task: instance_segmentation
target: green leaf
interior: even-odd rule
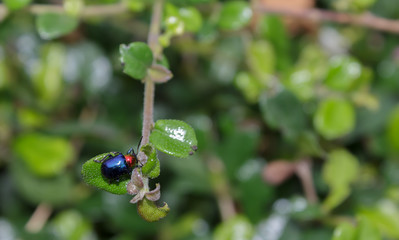
[[[223,30],[229,30],[233,31],[238,30],[244,27],[249,23],[252,16],[252,11],[250,7],[248,2],[242,1],[229,1],[224,3],[221,10],[219,19],[218,23],[219,27]]]
[[[9,10],[17,10],[22,8],[28,5],[32,0],[5,0],[3,1],[6,6]]]
[[[399,239],[399,209],[395,203],[388,200],[382,200],[378,202],[376,207],[371,207],[365,208],[360,210],[359,215],[367,219],[383,233],[390,238],[395,239]]]
[[[103,153],[96,156],[85,162],[82,167],[82,171],[81,171],[83,179],[87,184],[109,192],[115,194],[123,195],[127,193],[126,186],[130,179],[131,178],[123,179],[119,182],[113,181],[111,182],[107,179],[102,176],[101,169],[101,163],[95,162],[94,160],[98,161],[104,158],[107,154],[116,155],[112,152],[106,152],[108,153]]]
[[[207,3],[214,1],[215,0],[167,0],[170,2],[177,5],[193,5]]]
[[[153,61],[153,54],[151,50],[146,43],[140,42],[135,42],[128,45],[129,46],[123,45],[125,44],[120,45],[120,56],[121,54],[120,60],[124,67],[123,72],[132,77],[140,80],[144,78],[147,74],[147,69],[152,65]]]
[[[272,45],[268,42],[264,40],[252,41],[246,51],[247,63],[250,69],[260,78],[265,79],[269,79],[271,74],[273,74],[275,67],[275,56],[274,51]]]
[[[194,7],[187,7],[183,8],[180,8],[178,11],[181,21],[182,20],[184,24],[184,30],[187,32],[197,32],[201,29],[202,25],[202,17],[200,12]]]
[[[357,158],[353,155],[344,149],[339,149],[331,152],[328,156],[327,162],[323,165],[323,172],[322,172],[324,181],[327,183],[331,190],[327,198],[323,204],[323,207],[328,211],[332,209],[341,203],[350,193],[350,184],[356,179],[359,168],[359,164]]]
[[[329,139],[335,139],[343,136],[347,134],[352,131],[355,125],[355,112],[353,107],[351,103],[343,99],[331,98],[322,101],[319,105],[314,116],[313,122],[316,129],[324,138]]]
[[[157,149],[161,151],[170,155],[183,158],[193,154],[197,148],[197,141],[194,130],[186,123],[182,121],[176,120],[158,120],[155,124],[154,128],[151,133],[150,137],[150,141],[154,146]]]
[[[371,221],[366,218],[360,216],[359,223],[357,230],[357,233],[355,239],[358,240],[382,240],[382,237],[379,231],[376,227]]]
[[[330,89],[340,91],[350,91],[355,89],[369,82],[371,78],[371,74],[368,70],[364,69],[360,63],[352,57],[344,56],[338,56],[334,57],[330,60],[329,67],[326,78],[324,82]]]
[[[55,176],[63,172],[66,166],[73,160],[74,154],[74,149],[70,142],[62,138],[38,133],[27,133],[17,137],[14,142],[13,147],[14,152],[23,160],[31,171],[38,176],[47,177]]]
[[[41,60],[33,77],[33,81],[35,90],[39,98],[38,101],[41,105],[46,108],[50,108],[54,106],[60,98],[64,89],[64,83],[62,73],[64,67],[66,57],[65,53],[65,49],[63,45],[58,43],[51,43],[43,46],[41,50]]]
[[[263,90],[265,90],[267,84],[266,81],[263,81],[258,78],[247,72],[242,72],[238,73],[235,79],[235,84],[237,88],[241,90],[241,91],[249,103],[257,103],[259,99],[259,97]]]
[[[36,26],[40,37],[46,40],[49,40],[60,37],[69,33],[76,29],[77,25],[78,27],[79,20],[64,14],[58,13],[44,13],[37,16],[36,21]]]
[[[276,54],[278,57],[276,60],[276,67],[280,70],[284,71],[288,69],[291,65],[292,58],[291,55],[290,46],[291,40],[288,33],[287,34],[286,26],[283,22],[282,18],[278,16],[267,15],[263,15],[259,21],[258,28],[257,30],[264,40],[266,39],[272,44]]]
[[[214,232],[213,237],[214,240],[251,240],[254,234],[254,229],[252,225],[248,219],[244,216],[238,215],[223,222],[218,226],[217,227]]]
[[[84,1],[82,0],[64,0],[63,5],[66,13],[71,16],[74,17],[78,16],[80,14],[84,7]]]
[[[355,240],[356,230],[354,226],[346,222],[342,222],[344,223],[339,224],[334,231],[333,235],[332,240]]]
[[[158,221],[163,218],[168,214],[170,210],[167,203],[163,203],[165,204],[161,207],[158,207],[155,203],[145,198],[144,199],[138,202],[137,205],[138,212],[141,217],[145,220],[149,222],[153,222]]]
[[[146,163],[141,169],[143,174],[152,179],[158,177],[160,174],[160,163],[158,158],[157,157],[156,150],[149,144],[142,147],[141,146],[141,151],[143,151],[146,155],[148,158]]]
[[[92,228],[92,226],[89,220],[84,218],[78,211],[74,210],[67,210],[57,214],[51,222],[50,227],[53,232],[57,238],[62,239],[70,239],[68,240],[77,239],[85,239],[89,236],[93,235]]]
[[[72,175],[68,174],[61,174],[53,177],[47,178],[39,177],[34,174],[29,170],[24,161],[12,160],[11,163],[11,169],[12,179],[18,191],[24,199],[30,203],[35,204],[45,203],[49,204],[53,206],[60,206],[64,205],[74,199],[73,191],[75,186],[74,185],[74,179]]]
[[[388,142],[391,148],[394,152],[399,152],[399,106],[395,107],[397,108],[394,108],[389,118],[386,131],[386,134]]]
[[[267,124],[271,127],[280,129],[288,136],[296,136],[303,131],[306,130],[306,116],[303,110],[303,106],[295,96],[290,92],[285,90],[275,95],[270,97],[265,94],[261,96],[260,101],[260,106],[262,113],[263,118]]]

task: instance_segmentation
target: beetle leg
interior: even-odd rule
[[[112,155],[110,154],[108,154],[105,156],[100,160],[93,160],[94,162],[101,163],[103,162],[110,157],[112,157]]]

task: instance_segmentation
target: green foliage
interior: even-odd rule
[[[33,79],[33,84],[39,99],[39,103],[45,108],[49,108],[53,107],[59,98],[62,92],[64,85],[62,77],[62,72],[65,62],[65,49],[63,45],[54,43],[49,44],[44,46],[41,50],[41,60],[37,67],[35,75]]]
[[[143,151],[146,155],[148,158],[146,163],[141,169],[142,173],[150,178],[155,178],[159,176],[160,172],[160,163],[156,153],[156,151],[151,145],[147,145],[142,147],[141,146],[141,151]]]
[[[224,3],[220,12],[220,18],[219,16],[218,26],[223,30],[229,30],[231,31],[238,30],[246,26],[249,22],[252,16],[252,11],[248,3],[244,1],[229,1],[225,3]]]
[[[324,100],[320,103],[316,112],[313,119],[315,128],[324,138],[329,139],[335,139],[343,136],[347,134],[353,130],[355,123],[355,113],[352,104],[348,101],[342,99],[334,98],[329,98]]]
[[[43,13],[38,15],[36,19],[36,27],[39,34],[42,39],[49,40],[54,39],[70,33],[75,30],[78,25],[79,20],[75,18],[64,14],[54,13]]]
[[[92,228],[91,224],[89,220],[84,218],[78,211],[74,210],[67,210],[57,214],[55,218],[51,222],[51,228],[57,238],[62,239],[71,239],[69,240],[77,239],[81,239],[88,238],[93,235]]]
[[[185,31],[190,32],[195,32],[199,31],[202,26],[202,18],[201,14],[196,8],[192,7],[186,7],[184,8],[180,8],[178,11],[179,16],[180,18],[183,22]]]
[[[134,42],[127,46],[123,44],[120,47],[120,56],[121,54],[120,60],[124,67],[123,72],[132,77],[139,80],[144,79],[147,74],[147,69],[152,65],[153,61],[153,55],[151,50],[148,45],[142,42]]]
[[[154,0],[66,0],[54,10],[41,5],[54,3],[50,1],[5,0],[0,29],[0,191],[0,239],[156,239],[163,240],[258,239],[299,240],[390,240],[399,238],[399,202],[398,119],[399,63],[397,51],[399,39],[392,34],[357,26],[318,22],[310,25],[301,21],[288,21],[278,14],[264,14],[258,11],[266,1],[254,5],[247,1],[185,0],[165,0],[160,26],[160,46],[154,49],[154,55],[146,44]],[[101,164],[92,160],[93,153],[134,147],[142,134],[143,81],[131,81],[131,77],[141,80],[150,78],[156,83],[154,119],[185,119],[193,128],[176,120],[156,122],[152,129],[151,142],[141,148],[148,158],[147,163],[139,162],[135,168],[137,189],[129,181],[129,173],[120,182],[110,181],[101,175]],[[399,4],[388,0],[322,0],[315,5],[327,11],[345,11],[347,15],[368,13],[394,19],[398,17]],[[290,169],[283,183],[271,185],[269,171],[274,162],[284,162]],[[27,220],[46,209],[53,209],[46,224],[32,234]],[[165,126],[177,132],[180,127],[190,133],[180,142]],[[169,207],[158,207],[158,199],[159,192]],[[318,201],[308,196],[313,184]],[[285,170],[278,169],[271,174],[281,178]],[[197,153],[183,160],[175,157],[188,157],[199,145]],[[295,5],[287,4],[287,12]],[[138,209],[128,201],[137,202]],[[93,158],[101,159],[106,153]]]
[[[272,47],[267,41],[259,40],[260,41],[255,41],[250,44],[247,50],[246,55],[247,63],[249,67],[257,77],[267,80],[275,70],[275,55]]]
[[[396,107],[392,112],[388,123],[386,132],[387,134],[387,139],[391,147],[394,152],[399,152],[399,107]]]
[[[267,81],[260,79],[256,77],[252,74],[247,72],[241,72],[239,73],[238,73],[235,79],[235,84],[237,88],[241,90],[245,97],[247,101],[251,103],[255,103],[259,101],[259,97],[267,85]]]
[[[13,176],[13,180],[19,193],[32,204],[46,203],[55,206],[61,206],[70,202],[73,200],[73,192],[74,184],[73,177],[69,174],[64,174],[51,177],[39,177],[33,173],[25,164],[26,163],[20,161],[14,160],[11,166],[11,172]]]
[[[263,118],[268,125],[272,127],[280,129],[288,136],[296,136],[302,131],[306,128],[306,116],[299,101],[291,92],[287,91],[283,91],[275,95],[268,97],[266,94],[261,97],[260,102],[260,107],[262,112]]]
[[[82,0],[64,0],[63,4],[64,6],[65,12],[69,15],[73,17],[77,16],[80,14],[84,7],[84,1]]]
[[[138,202],[137,206],[138,212],[142,218],[149,222],[153,222],[158,221],[163,218],[168,214],[170,210],[167,204],[165,202],[162,207],[158,207],[154,202],[144,198],[144,199]]]
[[[326,86],[333,90],[342,91],[350,91],[355,89],[368,83],[371,77],[368,69],[364,69],[358,61],[350,57],[346,56],[340,57],[335,57],[330,60],[329,67],[325,81]]]
[[[100,154],[94,157],[87,161],[83,164],[81,172],[84,180],[87,184],[98,188],[114,194],[122,195],[127,193],[126,186],[129,181],[130,181],[130,177],[126,179],[122,179],[120,182],[114,181],[110,182],[110,181],[102,176],[101,169],[101,163],[95,161],[99,161],[109,154],[114,155],[113,152],[106,153]]]
[[[156,149],[173,156],[179,157],[183,158],[188,156],[194,154],[197,148],[197,141],[194,130],[187,123],[177,120],[157,120],[155,124],[150,136],[150,141]]]
[[[330,192],[327,198],[323,204],[324,209],[328,211],[334,208],[340,204],[344,200],[345,200],[350,193],[350,184],[356,179],[359,169],[359,165],[358,161],[355,156],[343,149],[338,149],[340,150],[335,150],[328,155],[327,163],[324,165],[323,172],[323,178],[330,188]]]
[[[28,5],[32,0],[4,0],[4,2],[7,8],[11,10],[17,10],[22,8]]]
[[[356,231],[354,226],[346,222],[344,222],[339,225],[338,225],[334,231],[334,233],[332,239],[333,240],[353,240],[355,239]]]
[[[216,229],[214,235],[213,239],[218,240],[248,240],[252,239],[253,233],[254,231],[252,226],[248,220],[245,216],[234,216],[236,217],[230,219],[226,221]]]
[[[33,173],[41,177],[53,177],[62,173],[67,165],[73,160],[74,150],[71,144],[63,138],[36,133],[26,133],[26,134],[18,136],[15,140],[13,148],[15,153],[20,157],[31,171]]]

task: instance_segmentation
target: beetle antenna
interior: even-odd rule
[[[141,144],[143,137],[142,135],[137,146],[136,152],[139,153],[139,148]]]

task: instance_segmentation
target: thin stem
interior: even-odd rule
[[[81,17],[103,16],[107,16],[118,15],[125,12],[129,12],[127,6],[122,2],[120,3],[113,4],[93,5],[85,6],[81,13]],[[33,4],[26,8],[32,13],[35,14],[40,14],[49,12],[56,13],[64,13],[65,11],[63,5],[47,4]],[[7,8],[2,4],[0,4],[0,19],[2,19],[8,12]]]
[[[318,22],[324,22],[322,21],[333,22],[343,24],[355,25],[369,28],[381,31],[384,31],[394,33],[399,33],[399,21],[387,19],[376,16],[371,13],[357,14],[353,14],[343,13],[325,10],[321,10],[316,8],[310,9],[279,8],[273,7],[257,6],[256,8],[258,12],[265,14],[271,14],[291,17],[312,20]]]
[[[35,210],[28,222],[26,223],[25,227],[26,231],[30,232],[31,233],[36,233],[40,231],[44,226],[46,223],[52,212],[52,207],[44,203],[40,203]]]
[[[155,85],[153,81],[148,77],[144,78],[145,84],[144,99],[143,122],[142,137],[143,137],[142,141],[142,145],[145,145],[149,143],[149,138],[151,130],[153,123],[153,113],[154,99]],[[154,61],[156,61],[161,53],[161,47],[158,41],[158,39],[160,32],[160,27],[162,15],[163,0],[156,0],[153,6],[153,10],[148,38],[148,44],[152,51],[154,56]]]
[[[305,193],[306,199],[311,203],[316,203],[318,202],[318,198],[314,185],[311,168],[311,163],[309,159],[304,159],[299,161],[296,165],[296,173],[300,180]]]
[[[230,193],[230,188],[229,183],[225,174],[225,169],[223,164],[221,160],[211,155],[208,159],[207,163],[211,176],[211,180],[213,189],[217,202],[219,208],[220,214],[222,221],[225,221],[233,217],[237,214],[234,203],[234,201]]]

